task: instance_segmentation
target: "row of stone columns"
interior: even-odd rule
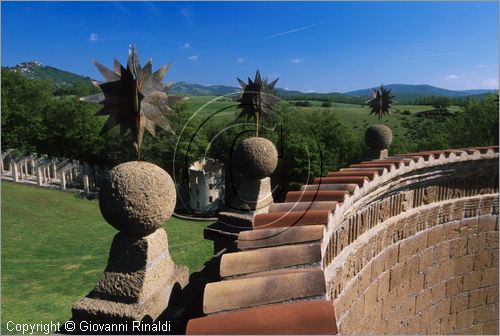
[[[11,151],[6,151],[1,154],[0,167],[0,174],[5,178],[11,177],[13,182],[34,182],[39,186],[56,185],[58,184],[61,190],[74,189],[83,189],[84,193],[89,194],[98,190],[96,182],[105,171],[98,166],[90,166],[87,162],[81,163],[76,160],[71,161],[64,159],[50,159],[45,155],[40,156],[32,155],[20,158],[16,158]]]

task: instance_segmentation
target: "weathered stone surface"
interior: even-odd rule
[[[249,177],[261,179],[272,174],[276,168],[278,160],[278,153],[273,143],[267,139],[259,137],[252,137],[242,141],[235,152],[234,161],[239,172],[240,172]]]
[[[174,270],[175,266],[169,255],[166,231],[160,229],[145,237],[136,238],[120,233],[116,235],[113,241],[107,266],[102,277],[98,282],[94,290],[91,294],[92,297],[128,303],[133,302],[141,303],[148,299],[163,286],[165,282],[170,282],[169,278]]]
[[[323,272],[320,270],[310,270],[312,271],[278,275],[241,279],[229,280],[218,282],[210,283],[205,287],[203,308],[205,313],[208,314],[241,308],[256,306],[267,304],[319,296],[324,296],[325,292],[325,281]]]
[[[189,275],[187,267],[175,265],[169,255],[166,231],[159,229],[145,237],[131,236],[121,232],[116,235],[113,241],[107,266],[102,277],[98,282],[94,290],[75,304],[73,308],[73,320],[131,321],[140,320],[147,316],[155,320],[167,307],[171,292],[176,286],[178,290],[187,284]]]
[[[188,335],[203,334],[239,335],[252,334],[264,334],[268,335],[277,334],[289,335],[304,334],[328,334],[332,335],[337,333],[337,330],[332,301],[314,301],[312,302],[302,302],[290,304],[278,304],[254,308],[250,308],[239,311],[209,316],[191,320],[188,324],[186,332]]]
[[[387,149],[390,145],[392,141],[392,132],[390,128],[384,125],[380,124],[376,124],[371,126],[366,130],[365,135],[365,141],[368,146],[373,149],[380,150]]]
[[[221,277],[227,277],[282,268],[287,267],[311,264],[319,263],[321,260],[321,250],[319,244],[300,244],[294,245],[272,247],[249,251],[223,254],[221,261],[220,271]]]
[[[269,177],[261,179],[250,178],[244,176],[239,187],[231,206],[234,211],[243,211],[259,213],[263,213],[267,212],[268,208],[273,202],[273,197],[271,187],[271,182]]]
[[[174,184],[170,176],[161,168],[151,163],[134,161],[121,164],[109,171],[101,187],[99,198],[99,204],[101,212],[106,221],[119,230],[123,232],[135,235],[146,235],[161,227],[171,215],[175,207],[176,193]]]
[[[109,300],[94,298],[87,296],[81,299],[73,306],[72,311],[73,314],[72,321],[87,321],[113,323],[117,323],[131,321],[154,320],[158,318],[168,306],[170,295],[175,288],[178,290],[187,284],[188,275],[185,267],[177,265],[169,275],[170,281],[165,283],[146,301],[139,303],[126,303]]]
[[[322,225],[312,225],[308,226],[302,226],[282,228],[245,231],[240,233],[238,237],[238,248],[242,250],[254,248],[266,247],[307,242],[312,242],[321,240],[323,236],[324,226]]]

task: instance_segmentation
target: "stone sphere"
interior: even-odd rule
[[[272,142],[267,139],[258,137],[254,137],[243,140],[237,148],[233,160],[238,171],[248,177],[261,179],[269,176],[275,171],[278,161],[278,153],[276,148]]]
[[[116,166],[108,172],[102,184],[99,195],[99,205],[101,213],[107,222],[120,231],[127,234],[145,236],[161,227],[173,212],[176,200],[176,191],[174,183],[168,173],[158,166],[148,162],[134,161],[120,164]]]
[[[392,141],[392,132],[390,128],[384,125],[380,124],[370,126],[366,131],[365,136],[365,143],[371,148],[376,150],[380,150],[387,149],[390,145]]]

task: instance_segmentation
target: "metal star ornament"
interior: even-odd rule
[[[248,77],[248,84],[238,78],[237,79],[243,90],[242,97],[237,101],[241,104],[237,106],[242,110],[238,118],[245,116],[249,118],[253,117],[256,124],[256,136],[258,136],[259,126],[259,119],[276,115],[274,109],[279,100],[274,89],[274,87],[279,78],[268,84],[267,78],[262,80],[259,70],[257,70],[253,81]]]
[[[372,90],[372,98],[366,102],[371,109],[369,114],[373,114],[377,116],[379,120],[384,116],[389,114],[389,109],[392,104],[395,103],[394,96],[391,92],[391,89],[386,89],[381,83],[380,87]]]
[[[100,134],[105,133],[119,124],[121,135],[130,130],[132,134],[139,161],[140,159],[140,150],[145,129],[154,136],[156,125],[175,135],[170,124],[164,115],[175,113],[169,106],[172,101],[168,93],[173,83],[164,85],[162,81],[171,64],[165,65],[153,73],[151,59],[147,62],[145,66],[141,67],[135,46],[129,46],[128,60],[126,68],[115,59],[113,71],[94,60],[95,65],[107,82],[96,84],[103,92],[100,94],[79,98],[83,101],[98,103],[104,105],[96,114],[98,116],[105,115],[109,116],[102,128]]]

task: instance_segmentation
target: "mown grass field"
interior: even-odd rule
[[[100,214],[97,201],[92,201],[80,198],[74,194],[5,182],[1,182],[1,219],[2,223],[1,242],[1,290],[2,334],[7,333],[5,326],[9,320],[19,323],[50,322],[65,322],[71,315],[71,308],[74,303],[92,289],[105,267],[112,240],[117,231],[104,221]],[[203,239],[203,229],[210,222],[200,222],[188,221],[171,218],[164,227],[168,234],[170,252],[175,262],[188,266],[191,272],[197,270],[212,254],[212,243]]]
[[[315,111],[327,111],[336,114],[347,126],[351,127],[353,131],[363,133],[369,125],[377,123],[383,123],[390,127],[393,131],[396,137],[406,131],[401,124],[402,118],[416,118],[416,113],[432,109],[432,106],[420,105],[404,105],[394,104],[391,109],[391,114],[383,118],[379,121],[375,116],[369,115],[370,109],[366,106],[354,104],[338,103],[332,103],[332,107],[321,107],[321,101],[308,101],[313,105],[309,107],[295,107],[298,113],[309,113]],[[228,99],[230,98],[218,98],[215,96],[189,96],[188,100],[189,104],[189,113],[193,113],[197,112],[199,116],[207,117],[224,108],[238,104]],[[218,113],[213,118],[228,118],[228,123],[236,118],[240,112],[236,107],[232,107]],[[455,112],[461,109],[461,107],[456,106],[452,106],[447,109],[451,112]],[[409,114],[403,114],[404,110],[409,112]]]

